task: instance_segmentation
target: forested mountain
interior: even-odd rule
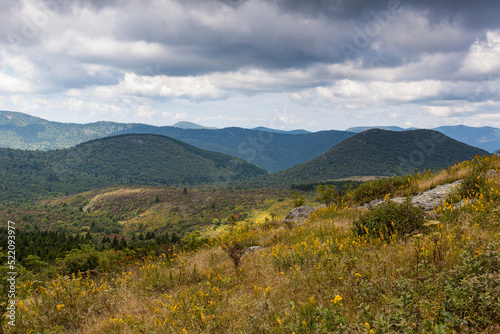
[[[156,126],[141,124],[103,122],[80,124],[51,122],[43,119],[16,112],[0,111],[0,147],[34,150],[48,150],[72,147],[80,143],[93,139],[122,134],[135,133],[159,134],[177,139],[202,149],[233,155],[248,161],[272,172],[279,171],[309,160],[325,152],[339,142],[355,134],[343,131],[324,131],[313,133],[287,133],[271,132],[267,130],[253,130],[234,127],[221,129],[191,129],[172,126]]]
[[[389,130],[372,129],[353,136],[336,145],[327,152],[307,162],[273,174],[246,181],[246,185],[252,187],[286,187],[293,184],[319,182],[353,176],[387,176],[400,175],[412,173],[416,169],[420,170],[429,169],[436,170],[452,165],[456,162],[471,159],[476,155],[487,155],[487,151],[464,144],[433,130],[387,131]]]
[[[471,127],[463,125],[457,125],[455,126],[442,126],[431,129],[442,133],[447,136],[454,139],[472,146],[477,147],[492,153],[500,149],[500,129],[488,126],[482,127]],[[397,131],[414,130],[414,128],[405,129],[397,126],[383,126],[377,127],[353,127],[346,130],[347,131],[358,133],[371,129],[379,129]]]
[[[232,156],[200,149],[172,138],[158,135],[143,135],[131,134],[94,140],[79,145],[73,148],[50,151],[27,151],[11,149],[0,149],[0,201],[18,200],[25,198],[35,198],[40,194],[69,194],[111,185],[190,185],[207,184],[237,180],[268,173],[264,169]]]
[[[112,122],[99,122],[86,124],[66,123],[53,122],[40,118],[17,112],[0,111],[0,147],[11,148],[26,150],[48,150],[66,148],[72,147],[80,143],[93,139],[105,137],[134,126],[134,124],[123,124]]]
[[[119,133],[152,133],[165,135],[182,141],[203,149],[233,155],[255,164],[271,172],[275,172],[309,160],[327,151],[336,144],[347,138],[351,137],[354,133],[342,131],[323,131],[306,134],[289,134],[277,133],[232,127],[217,130],[201,129],[183,129],[168,127],[153,127],[146,125],[136,125],[128,129],[120,131]]]

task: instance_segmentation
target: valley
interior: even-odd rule
[[[34,327],[42,333],[132,333],[138,330],[152,333],[245,332],[284,333],[394,331],[427,332],[439,327],[450,331],[466,329],[471,331],[494,330],[499,314],[494,292],[500,286],[489,278],[500,273],[498,207],[500,203],[499,156],[454,140],[434,130],[395,131],[371,129],[350,136],[307,161],[273,173],[235,156],[199,148],[167,136],[147,133],[118,135],[90,140],[69,148],[41,151],[0,148],[0,220],[14,224],[0,234],[1,245],[12,245],[7,238],[15,233],[15,268],[18,325],[15,332],[30,332]],[[458,180],[462,181],[424,210],[412,204],[429,191]],[[310,216],[299,221],[284,219],[291,209],[304,205],[316,208]],[[297,138],[312,135],[301,131],[295,134],[275,132],[271,145],[282,145],[279,135]],[[468,279],[480,282],[481,290],[456,280]],[[6,265],[10,248],[1,246],[0,257]],[[266,148],[253,153],[266,160]],[[464,306],[471,296],[478,296],[473,305]],[[14,334],[4,321],[1,329]],[[5,275],[10,268],[5,265],[1,269]],[[217,131],[210,128],[192,131]],[[408,307],[419,311],[406,313]],[[227,133],[242,132],[234,128]],[[7,307],[6,298],[0,306]]]
[[[382,178],[352,187],[333,188],[327,185],[309,193],[280,190],[252,190],[212,187],[191,187],[115,186],[28,204],[14,208],[3,206],[2,219],[16,220],[18,245],[23,257],[17,265],[18,330],[26,332],[33,328],[54,333],[131,333],[138,328],[156,333],[223,332],[251,332],[257,330],[280,333],[291,331],[306,333],[319,331],[364,333],[369,329],[375,331],[427,332],[438,326],[450,331],[492,332],[498,322],[497,278],[500,271],[499,235],[500,161],[496,154],[461,162],[438,171]],[[388,200],[393,197],[410,196],[457,180],[463,181],[428,213],[405,202],[395,203]],[[302,223],[290,223],[283,219],[288,210],[302,204],[316,206],[327,201],[328,205],[317,209]],[[359,206],[377,198],[385,198],[381,204],[367,210]],[[454,206],[463,199],[464,206]]]

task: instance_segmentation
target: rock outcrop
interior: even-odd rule
[[[451,183],[440,185],[434,188],[420,193],[412,197],[411,202],[415,206],[421,207],[425,211],[429,211],[433,210],[436,206],[442,204],[443,201],[448,194],[457,187],[458,187],[463,180],[459,180]],[[363,205],[362,207],[367,208],[374,207],[384,202],[384,199],[377,199]],[[405,197],[399,197],[391,199],[391,200],[397,203],[401,203],[405,201]]]
[[[420,193],[412,197],[411,201],[414,206],[420,207],[427,212],[432,211],[437,205],[441,205],[443,201],[449,193],[461,184],[462,180],[459,180],[454,182],[441,185],[429,190]],[[302,223],[307,220],[314,211],[325,206],[323,205],[315,208],[308,206],[302,206],[292,209],[285,218],[286,221],[295,225]],[[378,205],[384,202],[384,199],[376,199],[361,206],[361,208],[367,209]],[[403,197],[398,197],[390,200],[401,204],[407,198]],[[466,202],[462,201],[462,203],[457,203],[455,207],[463,206]],[[472,200],[468,202],[471,203]]]
[[[305,206],[300,206],[293,209],[289,212],[285,218],[285,220],[291,223],[295,224],[299,224],[303,222],[308,219],[311,214],[315,209],[315,208],[308,206],[303,205]]]

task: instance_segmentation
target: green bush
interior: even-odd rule
[[[333,186],[327,185],[319,185],[317,190],[319,194],[316,200],[327,206],[330,206],[340,199],[341,193],[334,188]]]
[[[409,197],[401,204],[390,201],[385,202],[375,207],[370,209],[359,218],[353,225],[355,232],[359,235],[371,234],[371,235],[388,237],[395,233],[401,236],[411,233],[416,230],[421,231],[425,221],[425,217],[423,209],[412,205]]]
[[[39,256],[33,255],[28,255],[22,262],[25,267],[29,270],[33,272],[39,272],[41,271],[48,266],[48,262],[47,264],[46,262],[41,260]]]
[[[292,197],[294,201],[294,208],[299,207],[305,205],[306,200],[304,196],[300,193],[298,192],[294,192],[292,195]]]
[[[195,251],[203,246],[208,243],[208,238],[201,236],[201,233],[198,231],[194,231],[187,235],[187,236],[183,237],[180,244],[183,249],[189,251]]]
[[[361,185],[353,190],[350,194],[352,200],[357,203],[363,204],[375,199],[384,197],[386,194],[393,193],[397,190],[402,187],[408,186],[410,184],[410,180],[408,176],[396,176],[391,178],[379,179],[361,184]]]
[[[98,252],[92,247],[87,245],[83,245],[81,249],[74,249],[69,252],[66,256],[63,261],[64,265],[64,273],[67,274],[77,273],[78,271],[83,272],[97,268],[99,264],[99,259]]]

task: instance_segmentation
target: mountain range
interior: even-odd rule
[[[295,133],[279,132],[231,127],[222,129],[194,128],[192,124],[176,123],[186,128],[171,126],[155,126],[143,124],[131,123],[100,122],[84,124],[54,122],[16,112],[0,111],[0,147],[34,150],[49,150],[72,147],[78,144],[90,140],[110,136],[133,133],[138,134],[157,134],[171,137],[205,150],[209,150],[232,155],[241,158],[259,166],[271,172],[275,172],[309,160],[327,151],[336,144],[355,134],[350,132],[332,130],[312,133]]]
[[[0,111],[0,147],[34,150],[51,150],[71,147],[93,139],[125,134],[157,134],[171,137],[202,149],[228,154],[238,157],[272,172],[277,172],[308,161],[326,152],[340,142],[372,127],[357,127],[342,131],[334,130],[314,132],[303,130],[284,131],[262,127],[251,129],[232,127],[219,129],[206,127],[188,122],[180,122],[170,126],[155,126],[137,123],[99,122],[84,124],[54,122],[17,112]],[[491,153],[500,148],[500,129],[489,127],[476,128],[460,125],[435,128],[436,130],[452,138],[487,151]],[[399,131],[408,130],[398,127],[380,127],[388,130]]]

